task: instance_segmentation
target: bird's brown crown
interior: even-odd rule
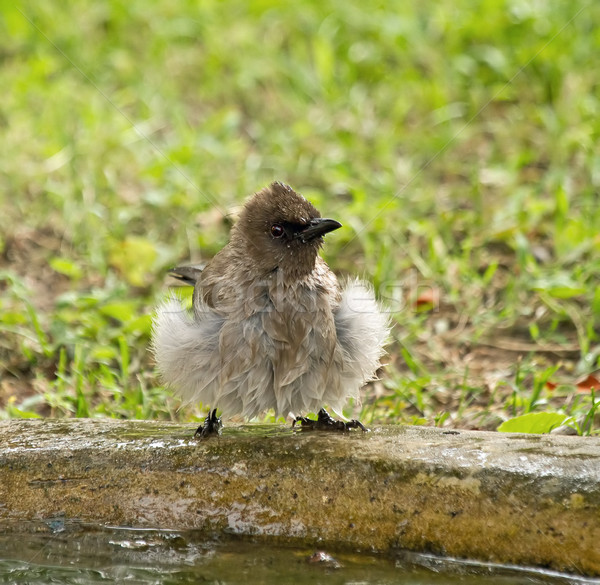
[[[299,278],[311,272],[314,267],[323,235],[341,225],[333,220],[321,219],[321,214],[310,202],[287,185],[280,182],[275,182],[253,195],[246,204],[232,234],[232,241],[243,246],[257,267],[265,274],[277,269],[281,270],[292,278]]]
[[[307,200],[289,186],[280,182],[273,182],[272,184],[258,192],[246,203],[240,219],[256,229],[261,229],[271,222],[288,223],[303,225],[308,224],[312,219],[321,217],[320,212]]]

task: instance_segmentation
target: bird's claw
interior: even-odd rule
[[[293,420],[292,425],[293,429],[298,423],[301,430],[341,431],[346,432],[355,428],[360,429],[364,432],[368,432],[368,429],[359,421],[355,419],[348,421],[334,420],[325,409],[319,409],[317,421],[306,417],[297,417]]]
[[[194,437],[197,437],[201,439],[206,438],[210,436],[220,436],[222,429],[223,425],[220,417],[217,417],[217,409],[215,408],[207,415],[203,424],[199,426],[194,435]]]

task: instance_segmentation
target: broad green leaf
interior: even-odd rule
[[[148,284],[149,280],[149,275],[158,256],[155,246],[151,241],[143,237],[131,236],[114,246],[110,254],[110,263],[118,269],[126,280],[133,286],[144,286]]]
[[[120,302],[116,302],[108,303],[101,307],[100,312],[104,315],[123,322],[128,322],[134,317],[137,304],[133,301],[122,301]]]
[[[585,294],[587,292],[587,288],[578,283],[573,281],[570,277],[564,274],[558,274],[538,279],[532,284],[532,289],[545,292],[556,298],[565,299]]]
[[[152,319],[150,315],[143,315],[129,321],[122,331],[127,332],[131,332],[141,334],[145,334],[149,335],[151,331],[152,323]]]
[[[83,272],[81,268],[73,261],[66,258],[58,257],[53,257],[49,262],[51,268],[57,272],[66,276],[74,280],[79,280],[83,276]]]
[[[570,418],[568,415],[557,413],[530,413],[525,415],[520,416],[507,420],[500,425],[497,430],[501,432],[529,433],[536,434],[541,434],[548,433],[553,429],[565,423]]]

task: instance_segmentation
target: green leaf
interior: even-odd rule
[[[562,299],[567,299],[585,294],[587,291],[587,289],[583,287],[555,287],[548,290],[548,293],[555,298]]]
[[[104,315],[122,322],[129,322],[134,316],[137,305],[134,301],[115,301],[117,302],[107,303],[100,308],[100,312]]]
[[[144,334],[149,335],[151,331],[152,325],[152,319],[150,315],[143,315],[129,321],[122,331],[129,333]]]
[[[35,412],[22,410],[15,407],[9,409],[10,416],[16,418],[29,419],[38,418],[42,416]]]
[[[534,290],[546,292],[555,298],[566,299],[585,294],[589,290],[580,284],[575,282],[568,276],[564,274],[558,274],[538,279],[533,283],[532,288]]]
[[[401,348],[401,353],[407,365],[414,374],[417,375],[419,374],[421,369],[418,364],[409,351],[405,348]]]
[[[148,284],[150,279],[149,275],[158,256],[154,243],[148,239],[142,237],[130,236],[113,247],[109,256],[110,263],[120,271],[122,275],[131,285],[140,287]]]
[[[553,429],[565,423],[570,418],[568,415],[556,413],[530,413],[525,415],[520,416],[507,420],[500,425],[497,430],[501,432],[529,433],[536,434],[541,434],[548,433]]]
[[[53,270],[70,278],[74,280],[79,280],[83,276],[83,272],[81,268],[73,261],[66,258],[59,257],[53,257],[49,262],[50,266]]]
[[[117,349],[111,346],[98,346],[93,348],[90,352],[90,359],[101,362],[107,362],[111,360],[116,359],[118,355]]]

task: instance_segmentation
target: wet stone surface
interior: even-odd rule
[[[468,432],[449,434],[437,429],[417,427],[382,427],[369,432],[332,433],[294,432],[287,426],[265,425],[226,427],[221,437],[200,441],[193,438],[194,425],[128,421],[90,420],[0,421],[0,520],[77,521],[108,525],[198,531],[209,536],[228,534],[299,546],[331,546],[336,550],[390,553],[403,550],[489,562],[547,568],[574,574],[600,576],[600,438],[534,436]]]

